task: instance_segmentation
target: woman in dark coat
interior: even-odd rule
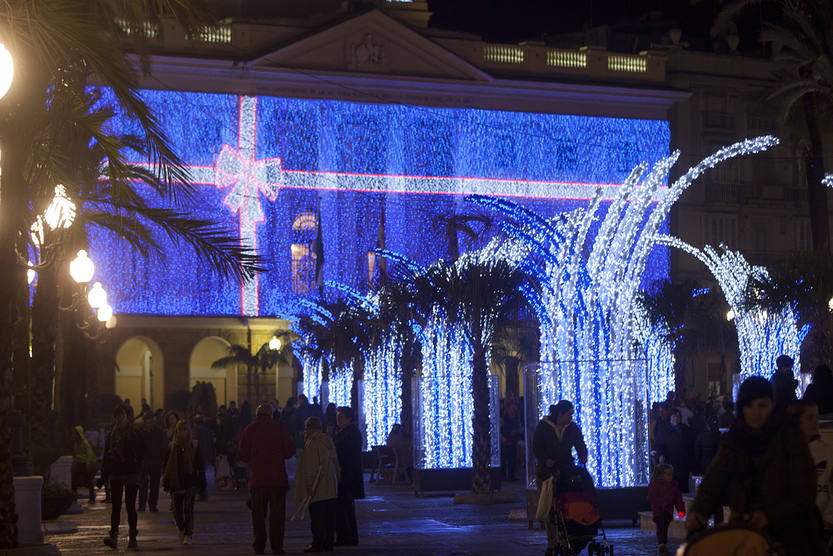
[[[171,493],[174,520],[178,528],[180,542],[184,545],[191,545],[194,523],[194,503],[197,490],[204,487],[204,466],[198,450],[193,444],[191,436],[191,429],[183,419],[176,426],[173,440],[166,455],[164,464],[163,485],[164,490]]]
[[[833,413],[833,375],[829,366],[825,365],[819,365],[814,369],[812,382],[805,391],[803,399],[816,404],[819,409],[819,413],[824,414]]]
[[[693,465],[695,437],[688,426],[682,423],[682,416],[679,409],[673,409],[670,415],[669,424],[657,430],[656,445],[657,451],[663,456],[664,462],[673,466],[673,473],[682,494],[689,491],[689,474]]]
[[[815,508],[816,479],[813,461],[805,439],[798,428],[775,410],[772,389],[768,381],[760,377],[752,377],[745,380],[738,392],[738,416],[730,431],[722,438],[717,455],[708,469],[698,490],[686,522],[687,529],[694,531],[706,527],[706,517],[726,503],[731,509],[730,522],[760,529],[781,544],[786,553],[792,556],[816,556],[822,553],[819,517]]]

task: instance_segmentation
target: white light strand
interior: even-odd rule
[[[780,354],[788,355],[795,361],[794,368],[800,374],[800,346],[809,329],[808,325],[799,329],[797,312],[792,308],[786,308],[775,314],[760,308],[751,308],[744,302],[748,283],[754,278],[766,278],[769,272],[763,267],[750,265],[740,252],[731,250],[720,244],[719,251],[708,245],[701,250],[677,238],[670,236],[658,236],[657,241],[689,253],[704,263],[718,282],[731,309],[738,336],[742,380],[751,376],[762,376],[769,378],[776,368],[775,361]],[[807,385],[809,378],[805,372],[796,393],[800,396]]]

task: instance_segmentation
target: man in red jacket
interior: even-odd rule
[[[285,498],[289,484],[284,461],[295,454],[295,446],[284,426],[272,419],[272,408],[267,404],[261,404],[256,411],[256,419],[242,431],[238,448],[238,458],[250,465],[250,488],[252,500],[252,518],[254,534],[254,550],[256,554],[264,554],[267,536],[265,523],[267,508],[269,515],[269,539],[273,554],[284,554],[283,546],[285,523]]]

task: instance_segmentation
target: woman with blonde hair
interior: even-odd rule
[[[163,484],[163,489],[171,494],[174,520],[179,531],[180,542],[184,545],[192,544],[194,520],[194,503],[197,490],[204,487],[199,479],[204,476],[202,472],[203,462],[191,438],[191,428],[185,420],[179,420],[176,425],[173,436],[172,442],[167,453],[164,465]]]

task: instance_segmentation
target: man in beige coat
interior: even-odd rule
[[[305,548],[304,553],[332,551],[334,539],[336,502],[338,491],[338,483],[340,472],[336,450],[331,438],[322,432],[321,420],[317,417],[308,417],[305,422],[304,434],[305,442],[304,448],[298,459],[294,488],[294,502],[299,505],[310,496],[309,508],[311,529],[313,537],[312,544]]]

